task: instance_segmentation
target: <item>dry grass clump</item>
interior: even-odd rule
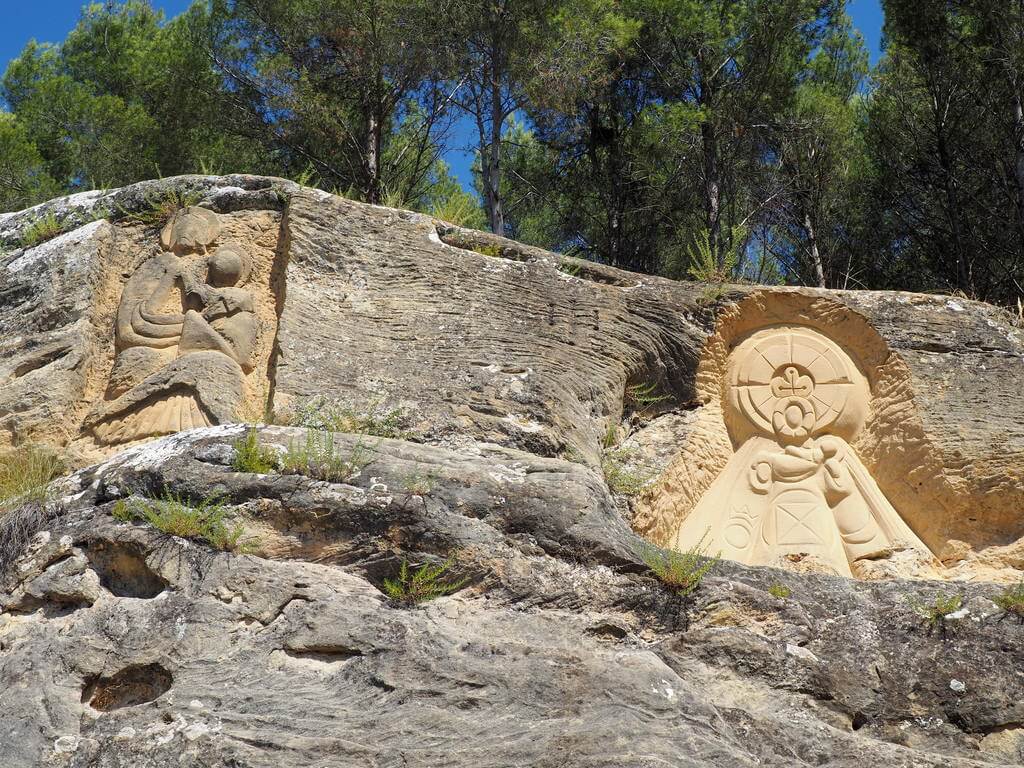
[[[157,499],[139,498],[117,501],[111,515],[124,522],[142,521],[169,535],[201,541],[218,550],[239,552],[249,548],[251,542],[241,542],[244,531],[242,524],[227,525],[230,507],[213,497],[207,498],[193,505],[186,502],[179,496],[169,493]]]
[[[65,468],[61,459],[55,454],[47,449],[35,446],[23,446],[0,455],[0,510],[19,504],[31,502],[44,502],[47,497],[48,484],[64,472]]]

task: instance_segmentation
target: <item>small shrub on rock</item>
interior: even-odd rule
[[[1003,618],[1010,615],[1016,616],[1023,625],[1024,623],[1024,579],[1019,584],[1005,589],[1001,594],[996,596],[993,601],[1003,612]]]
[[[162,498],[154,499],[136,498],[118,501],[112,511],[113,517],[124,522],[142,521],[169,535],[201,541],[216,549],[236,552],[248,548],[248,543],[241,542],[244,530],[240,523],[229,527],[227,523],[230,508],[216,498],[206,498],[193,507],[174,494],[166,493]]]
[[[645,563],[662,583],[671,588],[681,597],[687,597],[699,588],[703,580],[719,563],[720,555],[709,557],[703,546],[703,538],[695,546],[684,552],[663,550],[651,547],[644,551],[642,556]]]
[[[178,210],[197,205],[203,197],[197,192],[185,192],[177,189],[173,189],[162,194],[149,194],[145,196],[144,204],[139,210],[129,211],[121,209],[118,218],[152,227],[162,226],[173,217]]]
[[[425,564],[412,571],[407,561],[403,559],[396,579],[384,579],[383,592],[394,600],[409,605],[415,605],[454,593],[463,587],[469,580],[465,578],[455,581],[446,580],[454,561],[450,558],[439,565]]]
[[[640,495],[655,477],[654,473],[638,467],[630,462],[635,460],[636,452],[624,449],[606,451],[602,459],[601,465],[606,484],[612,493],[620,496],[633,497]]]
[[[922,623],[931,631],[937,628],[945,635],[948,617],[962,608],[962,596],[956,595],[947,595],[939,591],[930,604],[925,604],[914,601],[911,602],[912,607],[920,618]]]
[[[624,398],[627,404],[636,410],[642,411],[660,404],[670,399],[668,395],[658,392],[659,387],[657,382],[647,382],[633,385],[626,387]]]
[[[21,237],[21,247],[30,248],[52,239],[62,233],[62,226],[52,211],[35,220],[26,228]]]
[[[778,599],[786,599],[790,597],[792,593],[790,588],[780,583],[774,583],[768,587],[768,593]]]
[[[436,478],[434,474],[430,472],[423,473],[419,472],[415,472],[406,475],[401,478],[401,486],[406,493],[412,496],[426,496],[433,490],[436,484]]]
[[[347,457],[336,450],[334,432],[311,429],[307,429],[304,442],[290,441],[288,448],[281,460],[281,471],[286,474],[300,474],[324,481],[339,483],[351,479],[369,462],[368,450],[361,442],[357,442]]]
[[[406,439],[411,435],[409,429],[410,415],[405,408],[389,406],[381,397],[362,407],[318,396],[300,404],[281,422],[293,426],[299,426],[323,431],[362,434],[383,438]]]
[[[268,474],[275,469],[277,461],[277,455],[274,450],[260,445],[257,430],[251,426],[246,432],[246,436],[233,443],[234,455],[232,467],[235,471],[240,472],[259,474]]]

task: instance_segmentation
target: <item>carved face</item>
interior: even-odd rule
[[[849,438],[861,428],[866,414],[868,395],[866,381],[848,355],[834,342],[809,328],[791,327],[766,329],[751,336],[736,349],[732,356],[727,396],[727,419],[735,440],[741,441],[751,433],[766,435],[783,444],[799,444],[811,437],[826,433],[833,433]]]
[[[161,232],[161,242],[164,248],[179,255],[205,252],[207,246],[216,240],[220,233],[220,225],[216,214],[206,209],[190,206],[176,212]]]

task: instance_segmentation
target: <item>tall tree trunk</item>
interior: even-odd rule
[[[618,122],[614,109],[609,108],[603,112],[595,107],[591,112],[591,126],[588,151],[594,173],[596,188],[601,190],[604,202],[606,244],[602,256],[611,266],[635,270],[636,266],[627,253],[624,234],[625,210],[624,176]]]
[[[721,184],[719,162],[719,152],[717,131],[713,123],[715,94],[712,86],[702,78],[700,88],[700,105],[704,111],[704,118],[701,125],[704,179],[704,202],[708,240],[719,272],[725,272],[725,253],[721,243]],[[704,63],[702,57],[698,57],[699,66],[703,69]]]
[[[490,76],[490,133],[487,157],[484,161],[490,168],[486,176],[487,192],[486,198],[491,232],[500,235],[505,235],[505,225],[501,193],[501,155],[504,114],[502,87],[504,68],[502,44],[498,23],[492,39]]]
[[[367,136],[365,164],[366,168],[366,187],[364,191],[366,200],[373,204],[380,204],[382,200],[381,157],[383,122],[378,110],[372,109],[368,112],[367,123]]]
[[[721,223],[720,182],[718,164],[717,135],[716,129],[706,120],[701,127],[705,179],[704,188],[706,223],[708,238],[716,263],[720,271],[725,271],[725,254],[721,246]]]
[[[1024,108],[1015,77],[1010,76],[1010,80],[1013,96],[1014,146],[1014,168],[1016,187],[1016,208],[1018,233],[1021,238],[1020,246],[1024,248]]]
[[[803,224],[808,242],[812,270],[817,287],[824,288],[826,287],[825,277],[813,220],[808,209],[805,207],[803,217]]]
[[[961,212],[956,188],[954,162],[948,147],[944,131],[940,124],[937,134],[937,146],[939,163],[943,171],[943,184],[946,201],[946,213],[950,228],[956,260],[957,288],[970,296],[975,295],[967,258],[961,226]]]

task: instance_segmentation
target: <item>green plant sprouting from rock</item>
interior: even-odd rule
[[[30,248],[52,239],[60,234],[64,229],[54,213],[50,211],[31,222],[21,235],[21,247]]]
[[[238,552],[250,548],[252,542],[243,542],[244,528],[240,523],[228,526],[231,508],[216,497],[207,497],[192,505],[178,495],[166,491],[163,496],[156,498],[134,498],[117,501],[112,511],[113,517],[123,522],[141,521],[166,534],[203,542],[218,550]]]
[[[582,260],[569,257],[562,257],[557,267],[559,272],[574,277],[579,277],[584,263]]]
[[[656,479],[656,473],[636,463],[638,452],[634,449],[621,448],[614,450],[606,450],[602,457],[601,466],[606,484],[613,494],[632,498],[640,495]]]
[[[993,602],[1003,611],[1003,618],[1010,615],[1017,617],[1022,624],[1024,624],[1024,579],[1016,585],[1008,587],[1001,593],[993,598]]]
[[[659,387],[657,382],[646,382],[627,386],[625,390],[625,400],[627,404],[632,406],[637,409],[643,410],[659,404],[670,399],[668,395],[658,392]]]
[[[234,442],[232,447],[234,451],[232,467],[235,471],[259,474],[266,474],[272,472],[277,466],[277,453],[273,449],[260,445],[257,429],[252,425],[246,431],[245,436]]]
[[[400,479],[401,488],[411,496],[426,496],[433,490],[436,485],[436,476],[431,472],[420,472],[416,471],[405,475]]]
[[[649,547],[642,552],[642,558],[644,562],[661,582],[675,591],[679,596],[687,597],[697,590],[705,577],[717,567],[720,559],[720,553],[710,557],[704,547],[704,536],[698,543],[686,551],[666,550]]]
[[[359,434],[395,439],[408,439],[411,435],[409,430],[410,414],[405,408],[390,405],[380,396],[361,406],[322,397],[312,398],[301,403],[278,421],[283,424],[325,431]]]
[[[463,587],[468,581],[468,577],[452,581],[447,579],[455,560],[450,558],[438,565],[424,564],[414,570],[410,568],[408,561],[403,559],[397,577],[393,579],[384,579],[382,591],[392,599],[407,605],[415,605],[454,593]]]
[[[930,630],[939,629],[944,635],[949,617],[961,609],[964,599],[959,595],[948,595],[940,591],[934,597],[931,603],[921,603],[911,598],[911,606],[922,622]]]
[[[198,192],[190,192],[177,189],[173,189],[161,194],[147,195],[144,199],[144,206],[136,210],[119,209],[118,218],[151,227],[161,226],[167,222],[178,210],[195,205],[201,201],[202,197]]]
[[[770,585],[767,590],[769,594],[778,599],[786,599],[790,597],[793,591],[786,585],[777,582]]]
[[[368,447],[358,440],[349,452],[343,453],[337,449],[334,432],[307,428],[304,440],[300,441],[291,439],[287,450],[281,459],[281,471],[285,474],[299,474],[329,482],[343,482],[357,475],[370,460]]]

